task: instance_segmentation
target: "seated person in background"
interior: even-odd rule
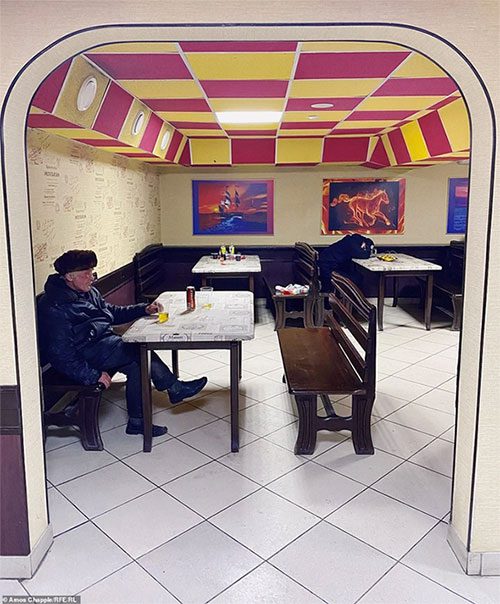
[[[320,278],[323,292],[328,292],[332,291],[331,280],[331,273],[334,271],[341,274],[360,286],[360,277],[352,263],[352,258],[364,259],[369,258],[374,248],[374,244],[372,240],[356,233],[351,235],[347,235],[339,241],[320,251],[319,256],[319,260]]]
[[[127,375],[126,396],[129,419],[126,429],[126,434],[143,434],[143,422],[139,346],[124,342],[121,337],[113,332],[111,326],[130,322],[147,314],[152,314],[161,310],[159,303],[118,306],[107,303],[97,289],[92,286],[94,279],[93,270],[97,263],[96,253],[89,250],[69,250],[53,262],[57,273],[49,275],[45,285],[45,292],[39,303],[39,317],[40,341],[43,355],[54,368],[79,383],[90,385],[100,382],[107,389],[111,383],[111,374],[118,371]],[[151,358],[151,376],[155,388],[160,391],[167,390],[171,403],[176,404],[200,392],[207,382],[206,377],[184,382],[178,379],[153,351]],[[153,426],[153,436],[159,436],[168,432],[165,426]]]

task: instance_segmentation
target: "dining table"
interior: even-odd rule
[[[383,318],[386,280],[390,278],[394,279],[394,289],[393,306],[397,306],[398,300],[398,278],[407,277],[423,277],[425,284],[424,324],[427,330],[431,330],[431,317],[433,293],[433,282],[434,274],[442,269],[440,265],[402,253],[377,254],[367,259],[355,259],[351,260],[364,272],[377,275],[378,281],[377,315],[378,329],[383,332]],[[388,256],[393,260],[383,260],[384,256]]]
[[[208,282],[214,279],[227,278],[243,278],[248,280],[248,290],[254,293],[254,275],[261,272],[261,263],[258,255],[240,255],[239,261],[236,254],[228,255],[226,257],[214,258],[208,255],[202,256],[192,269],[192,273],[201,276],[202,286],[206,286]]]
[[[178,351],[186,349],[229,349],[231,436],[231,451],[236,453],[239,449],[238,415],[239,409],[239,381],[241,377],[242,351],[242,341],[254,339],[253,293],[248,291],[203,291],[195,293],[195,309],[187,308],[186,290],[161,293],[157,298],[168,318],[157,315],[142,317],[134,322],[122,336],[125,342],[138,344],[140,348],[144,435],[143,452],[150,452],[152,447],[152,404],[150,370],[150,361],[151,351],[166,349],[172,351],[172,371],[179,376]],[[200,359],[200,372],[203,372],[203,363]]]

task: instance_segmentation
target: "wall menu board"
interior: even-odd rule
[[[448,201],[447,234],[465,234],[467,218],[468,200],[468,192],[469,178],[449,178]]]

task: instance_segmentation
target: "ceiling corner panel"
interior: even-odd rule
[[[165,158],[167,152],[174,133],[174,129],[169,123],[163,122],[159,133],[157,139],[155,146],[152,153],[160,158]]]
[[[122,142],[134,147],[138,147],[143,136],[150,117],[152,113],[148,107],[136,99],[134,99],[127,116],[123,124],[120,134],[117,138]],[[142,113],[143,117],[140,124],[138,122]]]
[[[470,133],[469,120],[466,107],[462,97],[438,110],[439,115],[447,134],[452,151],[460,151],[470,148]]]
[[[38,88],[33,98],[32,105],[47,112],[51,113],[55,106],[65,79],[71,65],[71,58],[63,63],[50,74],[45,79]]]
[[[151,113],[142,138],[139,144],[139,147],[144,150],[152,153],[155,147],[158,140],[159,134],[162,128],[163,120],[155,114]]]
[[[107,90],[93,126],[94,129],[110,136],[114,138],[118,137],[124,122],[135,98],[115,83],[111,82]]]
[[[190,141],[191,147],[191,159],[192,165],[231,165],[230,148],[230,143],[229,139],[193,139]]]
[[[110,80],[95,67],[82,58],[77,56],[72,61],[71,66],[65,79],[63,88],[59,97],[53,113],[57,116],[86,128],[90,128],[94,122],[110,81]],[[79,110],[77,106],[78,95],[82,86],[90,78],[94,78],[96,87],[94,98],[86,110]]]
[[[191,161],[190,142],[188,138],[187,140],[181,155],[179,159],[179,164],[185,166],[189,166],[191,165]]]
[[[180,146],[184,138],[182,134],[178,130],[174,130],[171,140],[166,153],[165,158],[170,161],[173,162],[176,156]]]
[[[323,162],[327,163],[346,162],[366,162],[370,138],[366,137],[326,138],[325,140],[323,154]]]
[[[438,111],[434,111],[420,118],[418,122],[427,146],[430,156],[438,156],[452,151],[452,149],[447,135],[439,115]]]
[[[316,164],[321,162],[322,158],[323,138],[302,138],[281,138],[277,139],[276,164]]]
[[[428,159],[430,156],[427,146],[420,127],[417,120],[401,126],[401,131],[406,143],[410,156],[412,162],[415,162]]]

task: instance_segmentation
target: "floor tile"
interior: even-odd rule
[[[163,544],[188,529],[201,522],[202,518],[174,499],[162,490],[157,488],[153,491],[149,492],[98,517],[94,521],[96,525],[131,556],[136,558]]]
[[[218,420],[189,432],[180,436],[179,440],[191,446],[205,454],[215,459],[227,454],[230,452],[231,444],[231,429],[230,422],[222,420]],[[239,431],[239,436],[240,448],[259,438],[254,434],[252,434],[240,428]]]
[[[131,558],[116,544],[91,523],[88,522],[55,538],[53,543],[42,563],[33,577],[21,583],[31,595],[48,594],[75,594],[131,562]]]
[[[76,428],[70,427],[63,427],[49,426],[47,429],[47,437],[45,443],[45,450],[46,452],[68,445],[81,442],[80,436],[77,432]]]
[[[109,576],[81,592],[81,601],[86,604],[110,604],[114,603],[125,604],[159,604],[179,604],[177,600],[142,568],[134,562]]]
[[[123,426],[121,426],[105,432],[101,434],[103,442],[104,449],[116,457],[122,459],[139,452],[143,450],[143,435],[127,435]],[[153,447],[170,439],[170,435],[168,433],[162,436],[156,437],[153,440]]]
[[[451,415],[455,416],[455,392],[449,392],[439,388],[435,388],[422,396],[414,400],[414,404],[434,409],[451,414]]]
[[[277,370],[282,368],[282,364],[281,360],[277,359],[270,358],[267,356],[260,356],[260,355],[244,361],[245,370],[256,375],[264,375],[271,371]]]
[[[379,381],[378,382],[376,388],[376,392],[390,395],[410,402],[426,393],[430,391],[431,387],[421,384],[417,384],[397,376],[392,376]]]
[[[451,480],[442,475],[411,463],[406,462],[400,466],[374,484],[372,488],[431,515],[437,518],[441,518],[450,510],[451,502]]]
[[[87,518],[67,499],[55,488],[50,488],[48,492],[49,519],[52,526],[54,537],[81,524],[87,522]]]
[[[193,401],[192,405],[214,416],[221,418],[230,416],[231,412],[230,403],[230,391],[223,389],[209,395],[201,397]],[[257,404],[257,401],[246,397],[240,394],[238,402],[239,408],[240,410],[249,406]]]
[[[277,345],[277,341],[268,341],[267,337],[243,342],[243,354],[252,353],[255,355],[261,355],[271,351],[276,350]]]
[[[222,363],[206,356],[201,357],[193,358],[184,360],[180,368],[184,371],[192,375],[198,375],[200,372],[204,375],[210,374],[211,370],[216,370],[224,366]]]
[[[260,377],[255,376],[255,377],[241,381],[240,384],[240,392],[241,394],[258,402],[262,402],[279,394],[287,391],[287,387],[285,384],[276,382],[272,380],[268,379],[264,376]]]
[[[99,410],[99,427],[101,432],[120,426],[124,426],[128,420],[128,414],[126,409],[112,403],[102,401]]]
[[[300,537],[273,557],[269,562],[328,603],[352,604],[389,570],[395,562],[390,558],[326,522],[322,522]]]
[[[359,600],[359,604],[393,604],[397,603],[414,604],[434,603],[439,604],[465,604],[467,601],[456,594],[398,563],[394,568],[389,571],[366,595]],[[404,596],[401,595],[404,590]]]
[[[363,490],[364,486],[354,481],[315,463],[307,463],[266,486],[268,489],[320,517],[324,517],[345,503]]]
[[[368,489],[329,515],[326,520],[334,525],[394,558],[399,559],[436,524],[436,520],[432,517],[371,489]]]
[[[211,461],[208,457],[175,439],[171,439],[152,448],[150,453],[139,453],[125,459],[124,462],[129,466],[154,483],[160,486],[165,483],[178,477]]]
[[[208,523],[204,522],[141,558],[139,562],[145,569],[163,585],[182,603],[204,604],[261,563],[261,559],[244,547]]]
[[[222,366],[221,368],[216,370],[212,370],[209,375],[209,385],[217,389],[224,388],[228,389],[230,386],[230,370],[229,366]],[[242,380],[249,379],[255,377],[255,374],[246,371],[245,360],[243,360],[242,371]],[[203,392],[205,394],[212,394],[206,387]]]
[[[191,472],[165,485],[163,489],[167,492],[202,516],[208,518],[260,488],[261,486],[215,461],[209,464]]]
[[[449,380],[439,385],[439,389],[445,390],[449,392],[455,393],[456,391],[456,377],[454,377]]]
[[[269,405],[294,416],[297,417],[298,413],[294,398],[294,397],[287,392],[285,392],[266,400],[264,404]]]
[[[441,356],[456,359],[458,359],[459,350],[458,349],[458,344],[453,346],[448,347],[441,351]]]
[[[429,368],[434,369],[452,374],[456,374],[457,370],[457,357],[449,357],[442,354],[435,354],[417,363],[416,366]]]
[[[377,450],[374,455],[356,455],[353,448],[351,440],[349,440],[329,449],[327,452],[315,458],[315,462],[332,470],[362,483],[368,486],[389,472],[402,463],[402,459],[389,454],[383,451]]]
[[[425,334],[423,337],[427,341],[433,342],[441,344],[446,344],[449,346],[456,345],[459,340],[459,331],[452,331],[448,328],[440,329],[433,329]]]
[[[399,371],[395,376],[421,385],[436,387],[450,379],[454,374],[433,369],[415,364],[408,368]]]
[[[139,496],[155,488],[153,484],[122,463],[118,462],[67,482],[59,487],[60,491],[80,510],[88,517],[92,518]]]
[[[373,415],[383,418],[384,417],[406,405],[409,404],[408,401],[382,392],[377,392],[373,409]]]
[[[406,459],[433,440],[432,436],[383,419],[372,426],[372,437],[375,448]]]
[[[349,437],[348,431],[338,432],[320,431],[317,435],[317,440],[314,452],[310,455],[304,456],[304,459],[313,459],[326,451],[342,442],[346,441]],[[293,452],[297,438],[298,428],[298,423],[296,422],[286,426],[283,428],[267,435],[265,438],[270,441]]]
[[[448,349],[450,345],[446,344],[441,344],[434,342],[429,341],[424,338],[419,338],[410,342],[412,343],[405,344],[400,348],[410,349],[416,351],[427,353],[430,355],[438,353]]]
[[[268,491],[261,489],[211,518],[211,522],[225,532],[263,558],[268,558],[318,522],[318,518],[308,512]]]
[[[401,361],[407,364],[407,365],[419,362],[428,357],[430,353],[428,353],[410,348],[411,344],[409,343],[404,345],[396,347],[381,353],[377,360],[377,365],[379,364],[382,358],[395,361]]]
[[[272,406],[260,403],[243,409],[239,413],[239,425],[241,428],[259,436],[264,436],[296,421],[296,417],[293,415],[280,410]]]
[[[283,383],[283,378],[284,372],[282,367],[266,373],[266,378],[277,382],[278,383]]]
[[[440,438],[448,441],[449,442],[454,443],[455,439],[455,427],[451,428],[441,435],[440,434]]]
[[[399,346],[408,342],[411,338],[406,337],[402,337],[394,334],[389,331],[386,331],[377,333],[377,345],[379,343],[388,346],[394,347]]]
[[[436,436],[440,435],[454,425],[455,421],[453,416],[448,413],[422,406],[413,402],[385,417],[386,421],[395,423]]]
[[[57,485],[66,481],[110,464],[116,462],[116,459],[106,451],[88,451],[84,450],[80,442],[50,451],[46,455],[47,473],[47,477],[53,485]]]
[[[454,448],[453,444],[445,440],[438,438],[432,442],[410,458],[411,462],[443,474],[451,478],[452,474],[453,456],[453,452]]]
[[[402,559],[402,563],[406,565],[425,576],[476,604],[497,604],[500,591],[500,577],[489,577],[469,576],[465,574],[447,541],[447,524],[440,523]]]
[[[241,579],[214,599],[211,604],[253,604],[257,603],[292,604],[319,604],[323,601],[266,562]]]
[[[377,358],[376,363],[377,373],[387,375],[391,375],[406,368],[410,366],[410,363],[399,360],[396,360],[380,355]],[[398,348],[389,350],[386,354],[393,350],[398,350]]]
[[[27,596],[28,594],[26,590],[22,587],[21,583],[17,580],[4,580],[0,579],[0,596]]]
[[[245,446],[237,453],[231,453],[218,459],[220,462],[247,477],[263,485],[268,483],[305,462],[304,459],[266,440],[260,439]]]
[[[217,418],[201,409],[197,406],[185,403],[157,413],[153,414],[153,423],[160,425],[166,425],[168,428],[168,433],[172,436],[178,436],[189,431],[216,420]]]

